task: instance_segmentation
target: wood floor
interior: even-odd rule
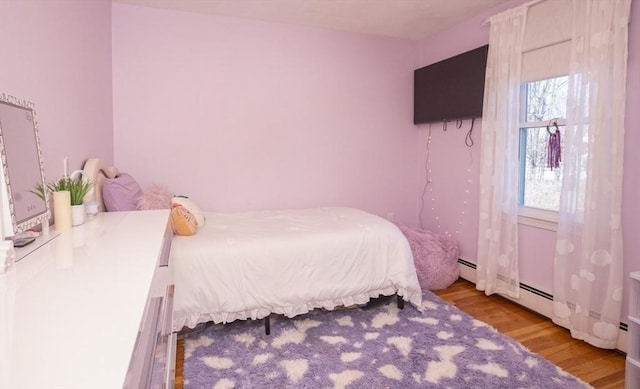
[[[597,388],[602,389],[624,388],[625,362],[625,354],[614,350],[603,350],[572,338],[567,330],[554,324],[550,320],[543,316],[533,312],[497,295],[487,296],[476,290],[473,283],[460,279],[447,289],[435,293],[439,296],[479,320],[488,323],[504,334],[511,337],[532,351],[542,356],[568,372]]]
[[[599,389],[624,389],[625,355],[613,350],[602,350],[571,338],[567,330],[557,326],[546,318],[499,296],[487,296],[476,290],[474,285],[467,281],[460,279],[447,289],[436,292],[439,296],[475,318],[491,325],[504,334],[511,337],[532,351],[539,354],[568,372]],[[183,389],[183,373],[184,353],[183,342],[179,338],[178,343],[176,367],[176,389]]]

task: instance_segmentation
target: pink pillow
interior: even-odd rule
[[[138,209],[138,204],[143,194],[142,189],[132,176],[126,173],[122,173],[113,179],[106,179],[103,184],[102,195],[106,210],[110,212],[117,211],[132,211]]]
[[[171,201],[172,195],[166,187],[154,184],[149,191],[145,192],[141,197],[136,207],[141,210],[169,209],[171,209]]]

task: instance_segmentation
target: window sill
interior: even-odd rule
[[[533,208],[527,207],[520,207],[518,214],[518,223],[520,224],[542,229],[553,231],[557,231],[557,219],[558,215],[557,212]]]

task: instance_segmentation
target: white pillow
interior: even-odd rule
[[[205,218],[200,208],[192,201],[188,197],[184,196],[173,196],[172,201],[171,199],[171,204],[177,204],[182,206],[195,217],[198,227],[204,226],[205,222]]]

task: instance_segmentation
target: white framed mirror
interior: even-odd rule
[[[48,225],[50,212],[48,202],[33,192],[37,192],[37,185],[46,188],[43,162],[35,110],[32,102],[25,100],[0,92],[0,155],[2,172],[0,176],[2,195],[2,221],[4,238],[11,237],[43,223]]]

